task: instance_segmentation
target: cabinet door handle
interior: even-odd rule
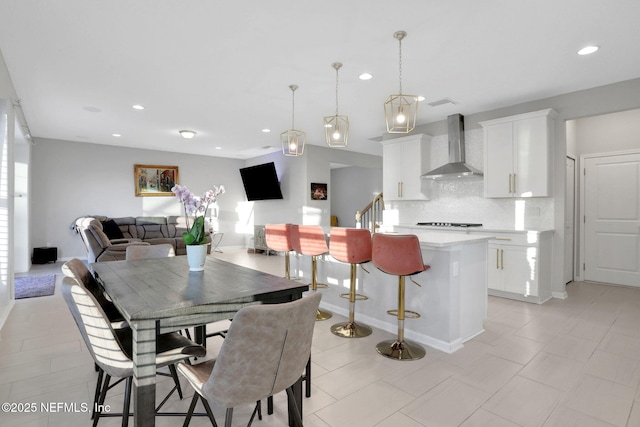
[[[495,240],[509,241],[513,240],[510,238],[500,238],[496,237]]]
[[[509,174],[508,183],[509,181],[509,192],[511,195],[512,191],[512,174]]]
[[[397,187],[397,196],[400,197],[401,197],[401,182],[398,182]]]
[[[517,193],[517,184],[516,175],[514,172],[513,177],[513,192],[516,193]]]
[[[500,269],[499,264],[499,255],[500,249],[496,249],[496,269]]]
[[[504,250],[501,249],[500,252],[501,250],[501,268],[503,271],[504,267]]]

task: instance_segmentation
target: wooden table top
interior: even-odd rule
[[[158,319],[226,311],[225,304],[230,311],[237,311],[237,306],[259,302],[281,302],[291,299],[291,295],[299,295],[308,289],[308,285],[220,260],[213,257],[207,257],[204,272],[189,272],[186,255],[174,257],[131,261],[117,261],[94,263],[90,265],[98,280],[126,318],[130,321]]]

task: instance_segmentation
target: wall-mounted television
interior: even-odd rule
[[[283,199],[274,162],[239,169],[248,201]]]

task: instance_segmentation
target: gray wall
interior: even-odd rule
[[[329,198],[331,215],[337,216],[340,227],[355,227],[355,214],[373,200],[375,196],[382,192],[383,177],[381,168],[369,168],[351,166],[332,169],[331,174],[331,186],[329,189]]]
[[[86,258],[86,252],[80,238],[70,228],[75,218],[85,215],[105,215],[110,217],[168,215],[183,215],[182,206],[175,197],[136,197],[134,186],[134,164],[174,165],[179,167],[179,183],[186,186],[196,194],[201,194],[213,185],[225,185],[226,193],[218,198],[219,222],[216,229],[225,233],[222,246],[242,245],[242,239],[234,232],[238,219],[236,208],[245,198],[244,191],[238,169],[244,166],[244,160],[173,153],[37,138],[32,150],[32,242],[35,247],[49,245],[58,247],[58,257],[65,260],[73,257]]]

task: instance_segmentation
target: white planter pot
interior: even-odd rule
[[[206,259],[207,253],[207,244],[200,245],[187,245],[186,248],[187,258],[189,266],[189,271],[203,271]]]

